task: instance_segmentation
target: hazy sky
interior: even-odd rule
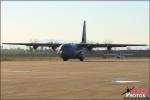
[[[140,43],[149,44],[149,1],[91,1],[42,1],[2,1],[1,12],[1,37],[1,42],[28,42],[31,40],[62,40],[70,42],[72,41],[76,41],[80,42],[82,33],[83,21],[86,20],[87,24],[87,41],[93,41],[101,43],[106,40],[111,40],[115,43]]]

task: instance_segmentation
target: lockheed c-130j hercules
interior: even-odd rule
[[[104,47],[102,48],[106,47],[109,52],[113,47],[120,47],[135,46],[148,46],[144,44],[112,44],[108,43],[104,44],[94,43],[87,43],[86,40],[86,23],[84,20],[83,29],[82,35],[82,39],[81,43],[65,43],[67,44],[59,43],[4,43],[2,44],[17,45],[21,45],[32,46],[34,50],[35,49],[36,49],[41,46],[44,47],[44,46],[46,47],[50,47],[54,50],[57,50],[55,49],[61,46],[60,52],[61,51],[60,55],[64,61],[67,61],[69,59],[80,59],[80,61],[83,61],[85,57],[84,54],[84,53],[86,50],[91,51],[92,51],[93,48],[99,48]]]

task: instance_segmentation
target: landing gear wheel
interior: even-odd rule
[[[68,59],[67,58],[63,58],[63,61],[68,61]]]
[[[81,60],[79,61],[84,61],[84,58],[82,57],[78,58]]]

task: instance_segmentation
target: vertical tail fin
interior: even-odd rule
[[[82,38],[82,42],[80,43],[86,43],[86,22],[84,21],[83,27]]]

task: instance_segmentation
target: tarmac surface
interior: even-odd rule
[[[11,99],[18,100],[25,99],[32,100],[30,99],[39,100],[47,100],[45,99],[52,100],[61,99],[65,100],[78,99],[82,99],[86,100],[88,99],[95,100],[93,99],[102,100],[116,99],[120,100],[124,98],[124,95],[120,95],[125,91],[127,87],[144,88],[148,88],[149,84],[149,60],[145,58],[146,59],[87,59],[84,63],[77,60],[71,60],[66,62],[60,61],[32,61],[1,61],[1,99]],[[133,83],[117,83],[116,80],[123,81],[140,81]]]

